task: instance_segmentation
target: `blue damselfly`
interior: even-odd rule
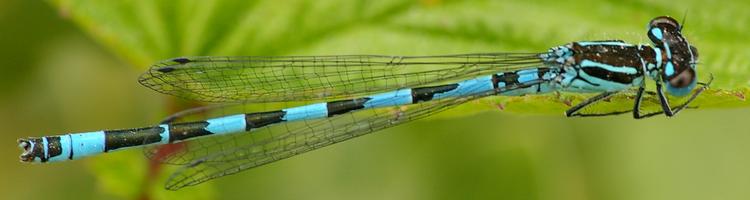
[[[649,21],[647,34],[653,45],[636,45],[617,40],[574,42],[551,48],[545,53],[486,53],[431,56],[391,56],[369,55],[314,56],[189,57],[170,59],[155,65],[140,77],[139,82],[156,91],[188,99],[209,102],[231,103],[238,105],[283,102],[318,101],[314,103],[280,109],[255,112],[227,112],[224,116],[179,122],[175,120],[201,111],[197,109],[177,114],[155,126],[130,129],[100,131],[21,139],[18,144],[24,151],[19,159],[26,162],[49,162],[70,160],[132,147],[178,143],[185,146],[179,151],[160,158],[152,147],[146,155],[161,162],[183,166],[166,182],[167,189],[177,189],[279,160],[379,130],[428,116],[466,102],[493,95],[524,95],[556,92],[599,93],[565,111],[566,116],[598,116],[631,113],[636,119],[663,114],[673,116],[682,110],[711,83],[697,83],[697,50],[682,36],[680,24],[672,18],[662,16]],[[634,106],[627,110],[586,110],[602,100],[627,92],[635,92]],[[648,112],[641,110],[644,96],[657,98],[660,109]],[[692,91],[692,95],[681,104],[674,107],[669,104],[665,92],[675,96],[687,96]],[[648,93],[645,89],[647,76],[655,82],[656,92]],[[207,109],[221,109],[225,106],[215,106]]]

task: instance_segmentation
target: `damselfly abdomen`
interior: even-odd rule
[[[433,56],[390,56],[368,55],[324,56],[232,57],[189,57],[172,59],[156,64],[139,79],[142,84],[159,92],[199,101],[241,104],[254,103],[321,101],[316,103],[276,110],[241,113],[228,113],[224,116],[184,122],[173,121],[193,112],[180,113],[156,126],[131,129],[101,131],[21,139],[18,143],[24,151],[19,159],[26,162],[50,162],[76,159],[88,156],[132,147],[176,143],[184,145],[180,151],[164,156],[154,156],[159,152],[147,151],[150,158],[158,157],[158,161],[183,166],[168,180],[167,189],[177,189],[279,160],[362,135],[424,117],[469,101],[493,95],[525,95],[555,92],[572,92],[599,93],[564,112],[568,116],[600,116],[631,112],[636,119],[663,114],[672,116],[682,110],[709,85],[710,81],[694,91],[688,100],[673,108],[668,102],[665,93],[677,96],[687,96],[698,84],[696,66],[699,52],[681,34],[681,25],[671,17],[657,17],[650,22],[647,33],[653,45],[636,45],[617,40],[575,42],[552,48],[543,53],[489,53]],[[637,90],[633,108],[625,111],[592,112],[583,109],[599,101],[630,90]],[[642,112],[641,108],[643,96],[652,94],[645,91],[647,77],[654,80],[660,111]]]

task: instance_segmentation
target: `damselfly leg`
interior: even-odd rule
[[[598,114],[600,113],[585,114],[579,113],[580,110],[594,103],[598,102],[602,100],[610,97],[614,95],[615,94],[619,93],[619,91],[612,91],[608,92],[604,92],[598,95],[590,98],[578,104],[567,110],[566,111],[565,113],[567,117],[574,117],[572,116],[581,117],[601,116],[621,114],[629,111],[617,111],[608,113],[604,113]]]
[[[604,111],[584,111],[603,101],[612,98],[617,98],[614,96],[626,96],[627,91],[603,92],[580,103],[565,111],[566,116],[571,117],[596,117],[618,115],[632,112],[635,119],[639,119],[651,117],[667,113],[668,116],[673,116],[685,109],[698,108],[689,106],[703,91],[707,90],[713,80],[712,74],[709,78],[708,82],[702,82],[696,83],[701,86],[684,102],[675,107],[671,107],[667,102],[666,96],[664,96],[657,91],[647,91],[644,85],[639,87],[636,92],[632,109]],[[644,98],[649,97],[653,98],[655,95],[658,99],[659,107],[658,111],[646,112],[644,114],[642,107],[644,102]],[[670,113],[664,112],[668,109]],[[651,101],[652,105],[656,102]]]
[[[692,102],[704,91],[708,89],[714,78],[712,74],[709,75],[709,81],[705,83],[700,82],[697,84],[702,86],[697,90],[683,103],[673,108],[670,107],[661,87],[661,84],[657,84],[657,93],[659,97],[660,103],[663,110],[655,112],[643,114],[640,113],[641,100],[645,90],[643,87],[639,88],[639,91],[636,98],[635,105],[633,112],[634,118],[639,119],[646,118],[658,115],[663,114],[670,117],[675,115],[681,111],[687,108],[694,108],[687,106]]]

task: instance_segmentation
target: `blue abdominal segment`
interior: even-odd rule
[[[412,94],[412,90],[407,88],[408,89],[400,89],[395,91],[378,94],[369,97],[367,97],[371,99],[364,103],[364,108],[376,108],[390,106],[402,105],[409,104],[413,102]]]
[[[246,118],[246,114],[238,114],[234,115],[216,118],[211,119],[207,120],[208,124],[205,129],[209,132],[213,134],[227,134],[245,131],[247,127]]]
[[[297,107],[281,110],[286,113],[282,118],[282,120],[287,121],[294,121],[308,119],[312,119],[324,117],[328,115],[327,106],[326,108],[326,103],[319,103]]]
[[[555,73],[548,68],[528,69],[478,77],[451,84],[402,89],[372,95],[366,97],[311,104],[274,111],[231,115],[199,121],[168,124],[162,124],[158,126],[130,129],[98,131],[37,138],[22,139],[21,144],[28,151],[21,156],[23,161],[36,162],[50,162],[76,159],[106,152],[148,145],[173,143],[200,138],[205,136],[244,133],[259,128],[275,124],[291,121],[318,119],[360,110],[405,105],[433,100],[482,94],[501,88],[512,86],[518,86],[542,79],[549,80],[555,77]],[[551,91],[550,83],[526,85],[510,91],[499,90],[499,95],[518,95]]]
[[[492,81],[492,76],[485,76],[460,82],[451,86],[456,86],[451,90],[440,93],[436,93],[433,97],[434,99],[438,99],[463,96],[482,93],[485,92],[492,91],[494,88]]]

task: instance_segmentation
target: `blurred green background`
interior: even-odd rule
[[[750,199],[750,132],[747,127],[750,111],[744,98],[750,85],[750,33],[750,2],[746,1],[574,1],[292,1],[116,1],[86,2],[63,0],[49,2],[0,0],[0,123],[1,141],[0,195],[5,199],[340,199]],[[413,55],[508,51],[538,51],[575,40],[620,39],[635,43],[646,43],[645,24],[654,16],[669,15],[679,18],[688,12],[685,34],[701,51],[700,75],[715,74],[715,90],[702,100],[705,108],[686,111],[675,118],[631,119],[629,115],[599,118],[564,118],[562,104],[546,100],[537,102],[530,98],[502,99],[513,112],[487,108],[469,115],[460,114],[465,108],[373,134],[177,192],[164,191],[161,184],[171,167],[151,176],[140,150],[129,150],[72,162],[38,165],[19,163],[15,139],[23,137],[150,125],[170,113],[171,98],[149,90],[136,83],[137,76],[154,61],[185,55],[295,55],[334,54],[394,54]]]

